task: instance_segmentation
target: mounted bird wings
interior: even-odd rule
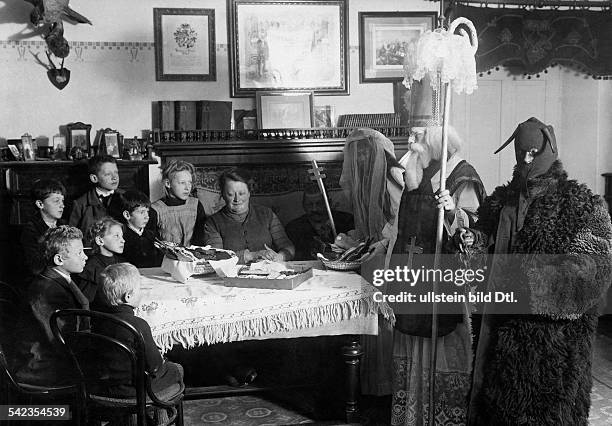
[[[64,37],[64,30],[63,21],[66,20],[76,23],[86,23],[92,25],[90,20],[69,7],[69,0],[23,0],[33,5],[33,8],[30,14],[30,21],[36,27],[44,27],[44,36],[47,46],[47,56],[49,60],[48,76],[52,84],[61,90],[68,84],[70,76],[70,71],[64,67],[64,59],[69,55],[70,49],[70,44]],[[57,69],[51,59],[49,51],[55,56],[62,59],[61,68]]]
[[[34,7],[31,13],[30,18],[33,25],[38,26],[46,24],[51,25],[55,23],[60,23],[64,19],[75,23],[92,24],[90,20],[69,7],[69,0],[25,0],[26,2],[31,3]]]

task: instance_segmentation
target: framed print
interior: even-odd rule
[[[257,116],[257,124],[259,129],[309,128],[311,128],[313,123],[313,92],[256,92]]]
[[[314,122],[313,127],[335,127],[335,110],[334,106],[328,105],[323,106],[314,106]]]
[[[62,135],[54,135],[53,138],[53,158],[58,160],[62,159],[66,159],[66,137]]]
[[[23,157],[25,161],[34,161],[36,158],[36,153],[34,149],[34,144],[32,136],[26,133],[26,134],[22,135],[21,138]]]
[[[19,148],[16,145],[12,144],[8,144],[8,147],[15,161],[19,161],[22,160],[22,156],[21,156]]]
[[[91,145],[90,139],[91,125],[80,122],[71,123],[66,126],[67,130],[67,135],[66,150],[72,152],[76,147],[82,153],[86,156],[88,155]]]
[[[109,155],[115,158],[120,158],[123,146],[123,136],[116,131],[108,128],[103,130],[102,139],[98,153],[102,155]]]
[[[348,23],[347,0],[295,0],[291,1],[269,0],[228,0],[229,62],[231,85],[230,97],[250,97],[257,91],[300,90],[312,90],[318,95],[349,93],[348,76]]]
[[[154,34],[156,77],[156,81],[216,81],[216,66],[215,13],[214,9],[174,8],[154,8]]]
[[[437,17],[436,12],[359,12],[359,27],[360,83],[398,81],[404,79],[403,66],[405,55],[416,55],[416,44],[421,34],[434,28]]]

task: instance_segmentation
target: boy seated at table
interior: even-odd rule
[[[68,358],[53,335],[50,326],[50,318],[53,312],[59,309],[89,309],[88,300],[71,279],[70,274],[79,273],[83,270],[87,257],[84,252],[81,231],[74,227],[63,225],[46,231],[42,243],[46,265],[45,270],[38,275],[28,287],[26,299],[30,309],[17,323],[23,338],[22,342],[17,342],[20,354],[16,374],[20,381],[31,384],[48,385],[57,385],[71,380],[74,376],[74,366],[68,362]],[[62,327],[77,327],[77,324],[66,324]]]
[[[142,336],[144,340],[145,360],[145,369],[151,376],[151,384],[153,392],[161,399],[169,399],[183,390],[183,369],[181,365],[163,359],[153,339],[150,325],[143,319],[135,316],[134,309],[139,305],[141,298],[141,275],[136,267],[128,263],[118,263],[107,267],[102,273],[101,299],[103,303],[98,309],[102,312],[106,312],[132,325]],[[108,368],[107,372],[114,385],[110,385],[105,391],[107,395],[117,397],[134,397],[135,389],[132,385],[131,364],[128,359],[117,353],[111,352],[106,353],[102,352],[99,356],[103,357]],[[136,343],[133,335],[123,328],[117,328],[111,323],[103,321],[93,325],[94,329],[100,333],[119,340],[131,348],[135,348]]]
[[[93,156],[88,162],[88,169],[90,181],[93,185],[90,190],[75,200],[72,207],[69,219],[69,224],[78,228],[85,234],[93,223],[100,218],[107,216],[116,217],[120,216],[120,201],[119,196],[121,191],[118,190],[119,182],[119,174],[116,159],[110,155]],[[86,239],[85,244],[88,245],[92,243]]]
[[[66,194],[66,190],[63,184],[57,180],[53,179],[39,179],[34,182],[31,192],[36,210],[29,220],[23,226],[20,239],[22,254],[22,269],[21,284],[29,283],[31,279],[43,271],[46,265],[44,260],[42,242],[43,235],[50,229],[66,223],[62,220],[62,216],[64,209],[64,199]]]
[[[162,179],[166,192],[166,196],[152,204],[151,219],[153,225],[155,225],[161,239],[184,246],[197,245],[204,245],[204,227],[206,220],[206,216],[204,208],[200,201],[191,195],[193,188],[193,181],[195,177],[195,168],[191,163],[179,160],[174,160],[167,163],[162,170]]]
[[[157,267],[161,265],[163,258],[163,254],[155,247],[154,243],[157,236],[156,231],[148,227],[151,203],[148,197],[140,191],[136,190],[130,190],[122,194],[122,216],[125,221],[124,236],[125,243],[123,252],[123,256],[126,261],[140,268]]]
[[[124,249],[123,226],[121,223],[110,217],[103,217],[91,225],[88,231],[88,240],[92,242],[93,247],[83,271],[74,278],[79,288],[88,299],[94,310],[98,308],[100,300],[97,294],[98,289],[101,285],[101,274],[106,267],[110,265],[119,263],[123,261],[122,254]]]

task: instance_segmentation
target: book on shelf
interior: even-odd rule
[[[202,100],[200,101],[157,101],[154,105],[154,126],[164,131],[181,130],[229,130],[231,126],[232,102],[228,101],[216,101]]]

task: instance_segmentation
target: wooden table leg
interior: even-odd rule
[[[346,366],[346,372],[345,407],[346,421],[349,423],[357,422],[359,418],[358,398],[359,394],[360,358],[363,353],[360,344],[359,335],[351,335],[346,345],[342,347],[342,353]]]

